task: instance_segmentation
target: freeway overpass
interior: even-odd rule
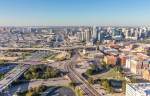
[[[74,46],[76,47],[72,46],[74,47],[64,47],[50,48],[16,48],[4,47],[0,47],[0,51],[55,51],[53,52],[60,51],[58,52],[63,51],[67,51],[75,49],[85,49],[92,48],[96,48],[96,46]]]
[[[47,64],[49,62],[36,61],[20,61],[16,62],[3,62],[6,64],[25,64],[34,65]]]
[[[1,46],[0,51],[57,51],[52,49],[54,48],[14,48],[6,47],[2,47]]]
[[[31,65],[27,65],[23,64],[25,65],[19,65],[17,66],[12,70],[6,74],[5,74],[3,79],[1,80],[0,81],[0,93],[2,93],[4,89],[8,87],[11,83],[19,78],[30,66]]]

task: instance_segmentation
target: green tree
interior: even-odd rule
[[[4,76],[4,74],[0,73],[0,78],[1,80]]]
[[[93,75],[93,70],[91,69],[89,69],[85,72],[89,75]]]
[[[84,96],[84,95],[81,89],[77,88],[76,89],[77,96]]]
[[[111,67],[102,60],[101,63],[102,68],[107,69],[109,69]]]
[[[136,80],[135,76],[131,76],[130,79],[132,83],[137,83],[137,78]]]
[[[92,64],[91,67],[94,71],[97,67],[96,65]]]
[[[24,74],[25,79],[28,80],[30,79],[32,74],[30,73],[32,72],[28,71]]]
[[[3,65],[4,64],[4,60],[0,60],[0,65]]]
[[[147,55],[150,56],[150,47],[147,51]]]
[[[126,81],[124,79],[122,82],[122,89],[125,93],[126,87]]]
[[[29,92],[24,96],[32,96],[33,94],[33,92]]]
[[[69,83],[69,86],[73,87],[75,90],[75,88],[77,84],[76,83],[72,81],[72,82]]]
[[[52,68],[54,67],[47,66],[49,67],[42,65],[44,66],[39,65],[37,66],[32,66],[24,75],[25,79],[29,80],[30,79],[43,79],[52,78],[60,76],[60,71],[57,69]]]
[[[105,79],[100,82],[102,82],[102,86],[105,87],[103,88],[109,92],[112,92],[112,89],[110,85],[108,80],[106,79]]]
[[[94,80],[91,76],[89,79],[88,77],[88,81],[90,84],[94,84]]]
[[[115,69],[116,72],[122,73],[123,70],[121,66],[116,66]]]

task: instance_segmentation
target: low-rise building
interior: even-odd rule
[[[115,65],[116,63],[116,57],[112,55],[106,55],[108,56],[104,56],[104,61],[106,64]]]
[[[125,67],[130,70],[130,72],[138,75],[142,75],[143,70],[145,69],[149,69],[149,59],[142,59],[137,56],[133,56],[135,55],[132,56],[128,56],[126,60],[126,63]],[[137,57],[138,57],[138,58],[137,59]]]
[[[129,96],[150,96],[150,83],[129,83],[127,84],[126,85],[126,94],[124,95]]]
[[[125,55],[121,55],[119,56],[121,60],[121,65],[123,65],[123,67],[126,63],[126,56]]]
[[[130,70],[131,72],[132,73],[140,75],[142,75],[142,62],[141,62],[137,60],[133,60],[135,59],[131,60]]]
[[[149,69],[145,69],[144,68],[143,73],[142,75],[143,79],[150,81],[150,70]]]
[[[138,72],[140,68],[140,63],[138,62],[139,61],[134,58],[130,56],[126,59],[126,66],[124,66],[132,72],[130,73],[138,74],[140,72]]]
[[[106,64],[115,65],[125,65],[126,59],[126,57],[122,55],[120,56],[110,55],[106,55],[108,56],[104,56],[104,61]]]

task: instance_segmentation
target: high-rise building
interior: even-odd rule
[[[92,36],[90,28],[89,28],[85,30],[86,42],[89,42],[91,39],[91,34]]]
[[[95,39],[97,39],[97,34],[98,36],[96,26],[93,26],[92,38]]]
[[[102,40],[101,35],[102,31],[99,31],[98,34],[98,39],[97,37],[98,41],[101,41]]]
[[[85,32],[83,31],[81,31],[81,41],[85,41]]]
[[[91,28],[84,28],[86,29],[82,29],[81,34],[81,41],[83,41],[90,42],[92,38],[92,32]]]

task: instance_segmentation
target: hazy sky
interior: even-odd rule
[[[51,25],[150,25],[150,0],[0,0],[0,25]]]

